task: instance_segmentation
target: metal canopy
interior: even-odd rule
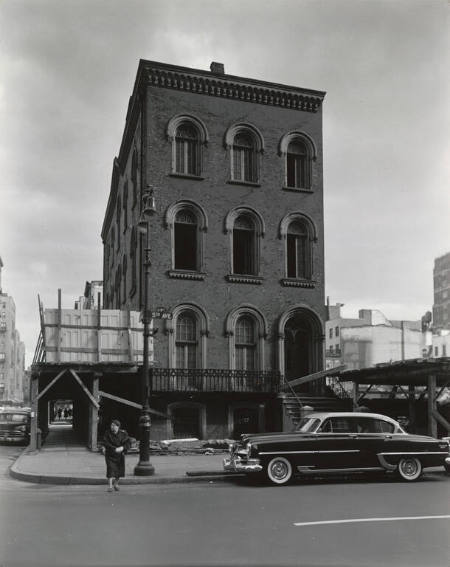
[[[344,371],[339,374],[340,381],[352,381],[356,384],[388,385],[392,386],[399,385],[424,386],[428,386],[428,378],[432,376],[436,377],[436,387],[443,387],[450,383],[450,357],[435,359],[416,359],[384,364],[379,364],[374,367],[355,370]]]

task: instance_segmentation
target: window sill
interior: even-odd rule
[[[306,188],[302,188],[286,186],[282,186],[282,190],[287,191],[297,192],[304,193],[313,193],[315,192],[311,189]]]
[[[260,187],[261,185],[260,183],[256,182],[247,181],[241,180],[229,180],[228,179],[227,184],[238,185],[256,187]]]
[[[315,288],[316,284],[316,282],[312,280],[301,279],[293,278],[284,278],[280,280],[280,281],[283,286],[288,287],[312,288]]]
[[[194,271],[174,270],[169,270],[167,273],[170,278],[180,279],[195,280],[201,281],[206,278],[206,274],[204,273]]]
[[[264,282],[264,278],[260,276],[244,275],[233,274],[229,274],[224,277],[228,282],[260,285]]]
[[[187,174],[181,173],[173,172],[168,175],[171,177],[182,178],[184,179],[199,180],[203,180],[206,179],[202,176],[195,175],[191,174]]]

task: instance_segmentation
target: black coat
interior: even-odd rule
[[[125,476],[125,456],[124,456],[130,445],[130,440],[126,431],[120,430],[115,434],[110,430],[105,432],[103,440],[103,445],[105,449],[106,473],[107,478],[119,478]],[[116,447],[124,446],[124,451],[119,453],[115,452]]]

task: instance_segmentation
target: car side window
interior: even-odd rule
[[[347,418],[341,418],[335,417],[337,418],[332,418],[332,431],[335,433],[348,433],[353,432],[354,429],[352,428],[351,424],[351,420]]]
[[[318,429],[317,431],[320,432],[332,432],[331,421],[331,419],[326,419]]]

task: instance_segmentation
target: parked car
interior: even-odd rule
[[[450,473],[450,450],[449,453],[445,459],[444,463],[444,467],[447,473]],[[443,437],[442,440],[448,442],[450,447],[450,437]]]
[[[28,444],[30,435],[30,419],[31,413],[29,409],[15,408],[2,408],[0,411],[0,441],[8,442],[12,442],[24,444]]]
[[[224,459],[224,471],[242,472],[252,475],[263,476],[276,485],[283,485],[289,482],[294,475],[302,476],[324,474],[361,473],[381,471],[398,474],[403,480],[414,481],[420,477],[424,468],[444,465],[445,458],[449,456],[449,442],[425,436],[408,434],[402,428],[399,423],[389,417],[379,414],[355,412],[315,412],[302,419],[295,432],[267,433],[243,435],[240,441],[230,445],[230,456]]]

